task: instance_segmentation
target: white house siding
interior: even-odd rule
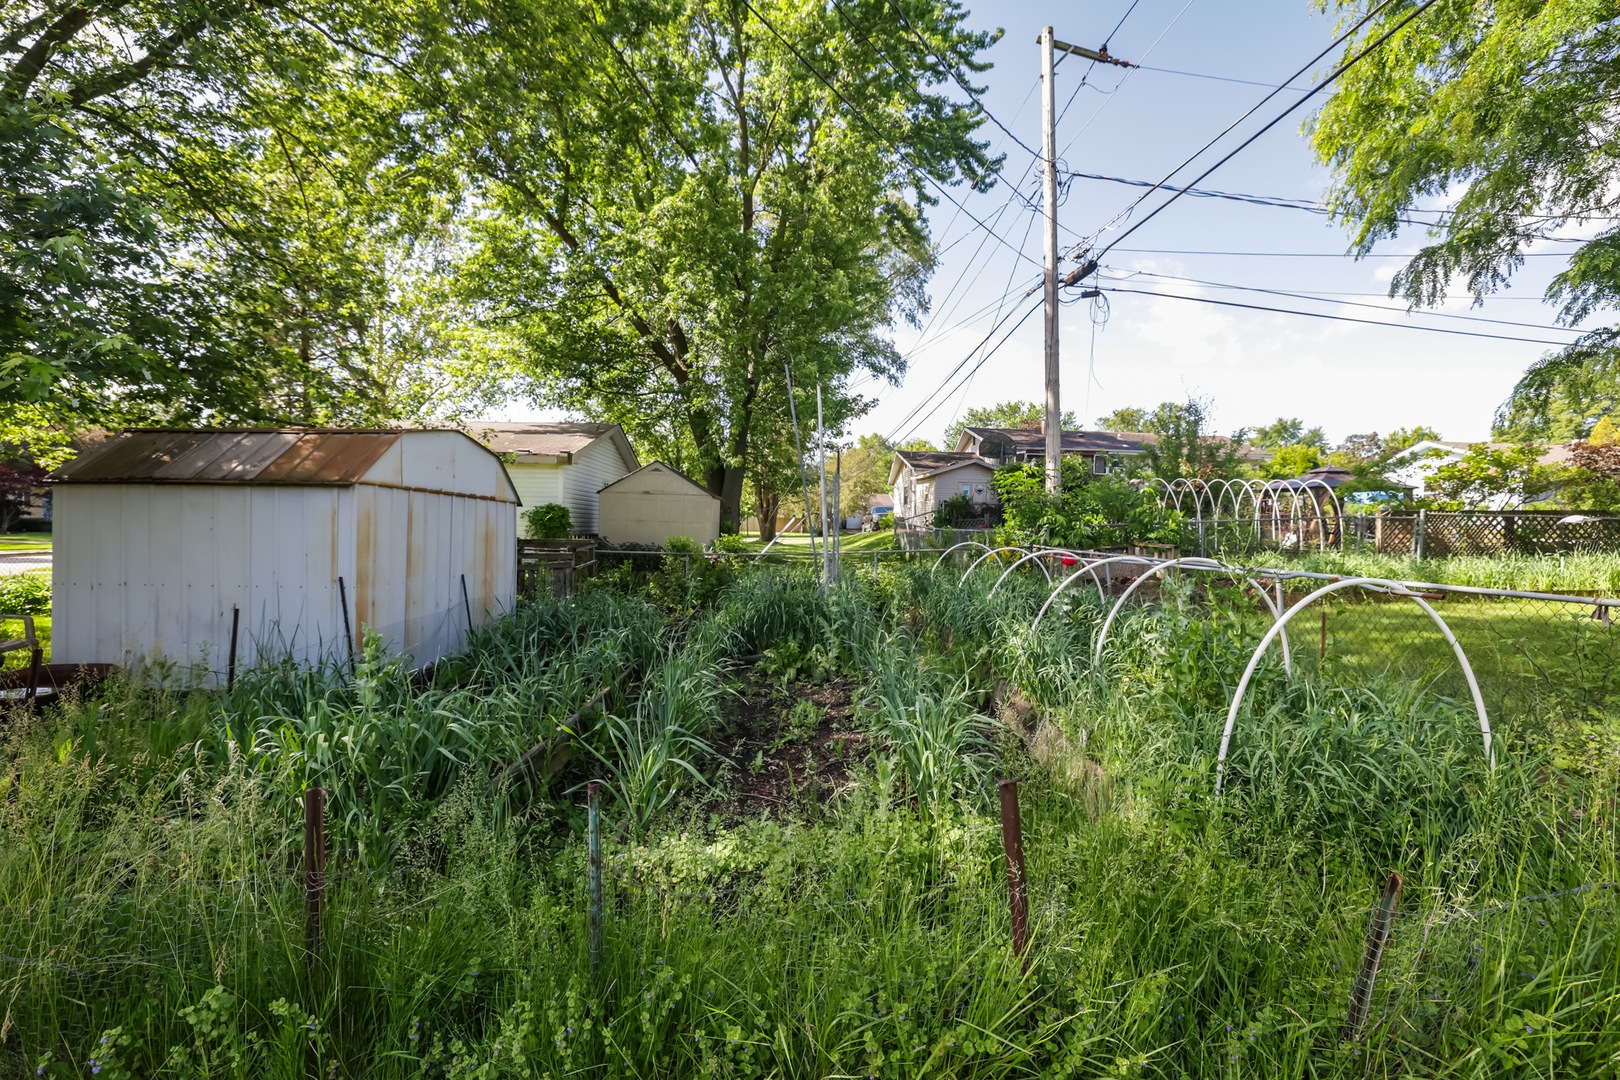
[[[565,479],[573,528],[578,532],[600,533],[599,493],[602,488],[629,474],[636,467],[624,462],[612,438],[605,436],[596,440],[574,455],[573,464],[567,467]]]
[[[548,504],[558,504],[570,506],[571,519],[576,513],[574,506],[568,502],[564,492],[564,475],[571,466],[561,465],[524,464],[520,458],[516,463],[508,465],[508,471],[523,506],[519,515],[529,509]]]

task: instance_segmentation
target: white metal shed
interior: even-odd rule
[[[462,647],[468,628],[511,608],[515,599],[517,493],[499,458],[465,434],[449,431],[328,429],[130,430],[56,471],[51,659],[58,663],[140,663],[159,659],[182,665],[192,682],[223,682],[236,617],[238,668],[263,661],[311,662],[360,650],[364,627],[378,631],[388,647],[425,664]]]

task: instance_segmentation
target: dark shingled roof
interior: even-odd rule
[[[911,466],[919,478],[949,467],[969,463],[977,463],[993,467],[993,463],[986,461],[976,454],[963,452],[917,451],[902,451],[896,452],[899,457]]]
[[[1124,439],[1110,432],[1065,430],[1061,434],[1061,449],[1065,454],[1080,453],[1132,454],[1141,452],[1141,443]],[[1045,436],[1038,428],[1016,429],[970,427],[964,430],[978,436],[987,444],[1004,439],[1025,454],[1045,455]],[[988,453],[989,445],[982,448]]]

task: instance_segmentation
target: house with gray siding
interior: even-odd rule
[[[502,422],[475,420],[467,423],[467,432],[501,456],[525,509],[552,503],[568,507],[573,531],[582,534],[599,533],[599,491],[642,466],[619,424],[591,422]]]

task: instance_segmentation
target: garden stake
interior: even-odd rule
[[[352,635],[344,579],[339,575],[338,581],[344,626],[352,677],[356,674]]]
[[[1374,910],[1366,939],[1363,958],[1352,991],[1341,1041],[1360,1040],[1370,1006],[1376,975],[1391,932],[1391,924],[1398,905],[1404,882],[1399,874],[1391,873],[1388,877],[1380,902]]]
[[[322,918],[326,883],[325,870],[325,808],[327,792],[324,788],[308,788],[305,793],[304,881],[305,889],[306,937],[306,960],[312,965],[321,946],[322,934]]]
[[[37,698],[39,671],[42,661],[42,648],[36,647],[31,650],[29,685],[25,700],[32,702]]]
[[[1321,663],[1325,663],[1326,653],[1327,623],[1327,610],[1325,606],[1321,612],[1320,658]]]
[[[468,596],[468,592],[464,573],[460,577],[469,634],[469,641],[473,633],[473,625]]]
[[[1004,846],[1006,856],[1013,935],[1014,956],[1022,956],[1026,943],[1027,915],[1027,899],[1020,816],[1017,792],[1018,779],[1001,780],[998,785]],[[1028,962],[1026,958],[1022,971],[1027,971]]]
[[[588,803],[588,852],[589,960],[593,986],[599,987],[603,913],[601,836],[599,798],[601,785],[594,781],[587,783]]]
[[[238,607],[233,605],[232,625],[229,650],[227,680],[227,693],[231,692],[234,686],[234,678],[235,674],[238,639],[239,618],[240,612]]]

